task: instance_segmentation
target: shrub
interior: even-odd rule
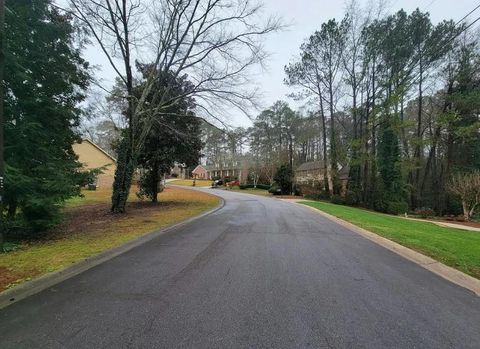
[[[408,204],[404,201],[388,201],[390,202],[386,202],[386,213],[394,215],[404,214],[404,213],[408,212]]]
[[[416,209],[415,209],[414,213],[422,218],[430,218],[435,216],[435,212],[433,209],[426,207],[421,207]]]
[[[268,191],[270,193],[274,195],[278,195],[282,194],[282,190],[275,182],[270,188]]]
[[[274,180],[277,185],[281,190],[283,195],[284,194],[290,194],[292,187],[294,174],[292,168],[288,165],[281,165],[277,170],[276,174],[275,172]]]
[[[345,195],[345,197],[344,199],[346,204],[352,206],[359,204],[359,201],[357,196],[355,192],[350,190],[348,190]]]
[[[343,204],[345,204],[345,200],[342,196],[338,195],[332,195],[331,199],[330,199],[333,204],[345,205]]]
[[[38,200],[33,199],[26,205],[22,207],[22,217],[24,221],[27,225],[30,230],[34,232],[40,232],[45,230],[54,226],[60,222],[61,218],[60,206],[53,203],[45,204],[45,200],[38,199]]]
[[[248,189],[255,188],[254,184],[240,184],[240,189]],[[261,184],[257,184],[256,188],[258,189],[269,190],[271,186],[269,185]]]

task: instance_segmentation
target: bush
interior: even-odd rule
[[[37,199],[33,199],[26,205],[22,207],[22,217],[27,226],[31,231],[36,232],[41,232],[46,230],[54,226],[60,222],[61,218],[60,205],[55,204],[52,202],[47,202],[48,200]]]
[[[281,190],[283,195],[284,194],[290,194],[291,192],[293,182],[293,178],[294,176],[292,168],[288,165],[281,165],[277,170],[277,171],[274,176],[274,180],[277,185]]]
[[[408,204],[404,201],[388,201],[390,202],[386,202],[386,213],[394,215],[404,214],[404,213],[408,212]]]
[[[274,195],[280,195],[282,194],[282,190],[278,185],[274,183],[270,188],[268,191],[270,193]]]
[[[434,210],[430,208],[426,207],[422,207],[415,209],[414,213],[422,218],[430,218],[435,216],[436,215]]]
[[[178,178],[178,174],[176,173],[172,173],[171,176],[173,178]]]
[[[343,205],[345,204],[345,200],[342,196],[338,195],[332,195],[331,199],[330,199],[333,204]]]
[[[304,193],[304,197],[311,200],[315,200],[318,201],[323,200],[327,200],[329,199],[329,195],[327,192],[323,191],[319,192],[313,193],[306,195]]]
[[[240,184],[240,189],[248,189],[255,188],[254,184]],[[258,189],[269,190],[271,186],[269,185],[261,184],[257,184],[256,188]]]
[[[348,190],[345,195],[344,201],[345,199],[345,204],[350,206],[354,206],[359,204],[359,201],[357,196],[355,192],[350,190]]]

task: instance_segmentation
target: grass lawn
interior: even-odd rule
[[[159,196],[160,203],[155,204],[139,201],[132,190],[126,215],[115,215],[109,212],[111,190],[84,191],[85,197],[72,199],[66,205],[64,222],[47,233],[43,239],[23,242],[17,250],[7,253],[0,254],[0,291],[30,279],[52,271],[58,270],[88,257],[123,244],[135,238],[155,230],[166,227],[199,214],[218,205],[219,199],[215,196],[195,191],[176,188],[167,188]]]
[[[460,270],[476,278],[480,278],[480,233],[451,228],[441,227],[432,223],[408,220],[403,218],[351,207],[322,202],[307,201],[301,203],[318,209],[396,242],[433,258],[445,264]]]
[[[181,180],[175,180],[168,183],[167,184],[179,185],[184,186],[193,186],[193,179],[187,179],[183,180],[179,179]],[[196,186],[202,187],[203,186],[211,186],[211,185],[213,181],[211,180],[201,180],[197,179],[196,182]]]
[[[241,189],[237,186],[230,188],[224,190],[230,190],[238,192],[245,193],[253,194],[263,196],[274,196],[268,192],[268,190],[261,189],[257,188],[251,188]]]

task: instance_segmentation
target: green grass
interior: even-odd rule
[[[322,202],[307,201],[302,203],[320,210],[384,237],[429,256],[438,261],[462,271],[476,278],[480,278],[480,233],[451,228],[441,227],[429,222],[421,222],[369,211],[362,209]]]
[[[267,190],[256,188],[251,188],[241,189],[237,186],[231,188],[229,188],[225,190],[230,190],[238,192],[245,193],[253,194],[263,196],[273,196]]]

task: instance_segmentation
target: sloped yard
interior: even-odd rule
[[[7,253],[0,254],[0,291],[40,275],[60,269],[91,256],[123,244],[135,238],[155,230],[166,227],[202,213],[218,205],[220,201],[217,197],[204,193],[176,188],[167,188],[159,197],[160,202],[156,204],[139,201],[132,192],[127,213],[123,215],[115,215],[109,212],[111,190],[85,191],[85,198],[76,198],[67,203],[64,222],[53,230],[48,232],[42,239],[22,242],[17,250]]]

